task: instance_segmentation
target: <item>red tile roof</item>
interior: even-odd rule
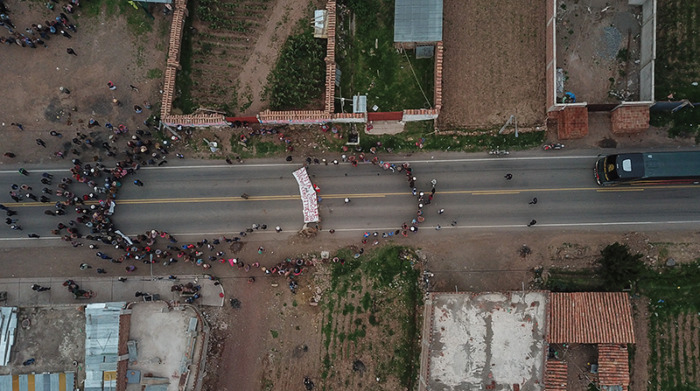
[[[594,344],[609,343],[618,344],[635,343],[631,306],[628,295],[623,292],[580,292],[576,293],[550,293],[548,317],[549,328],[548,343],[575,343]]]
[[[627,390],[630,382],[629,375],[629,362],[628,351],[626,345],[614,344],[600,344],[598,347],[598,370],[599,382],[601,386],[622,386],[622,390]]]
[[[545,391],[567,391],[568,377],[568,366],[566,362],[562,361],[554,361],[548,359],[545,364],[545,380],[544,378]]]

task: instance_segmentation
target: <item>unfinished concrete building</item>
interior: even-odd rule
[[[589,0],[585,1],[547,0],[547,32],[546,71],[548,119],[557,125],[557,135],[560,140],[582,138],[588,135],[588,113],[599,113],[610,117],[612,133],[616,135],[642,132],[649,128],[649,109],[654,103],[654,72],[656,25],[656,0]]]

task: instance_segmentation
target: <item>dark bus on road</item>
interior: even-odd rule
[[[679,151],[677,152],[653,152],[616,154],[600,157],[595,164],[594,172],[597,183],[602,186],[629,185],[658,185],[681,184],[700,184],[700,151]]]

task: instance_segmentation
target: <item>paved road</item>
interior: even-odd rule
[[[433,231],[436,224],[452,230],[451,222],[457,221],[456,228],[473,230],[523,229],[532,218],[537,220],[536,229],[563,227],[606,230],[650,230],[695,228],[700,222],[700,187],[599,188],[593,180],[592,167],[595,156],[574,156],[556,152],[545,156],[493,158],[477,154],[474,158],[437,160],[409,160],[418,179],[416,187],[428,192],[433,178],[438,181],[435,201],[425,208],[424,231]],[[291,173],[300,166],[293,163],[229,165],[202,163],[196,165],[144,168],[134,176],[146,183],[142,188],[126,182],[118,196],[115,221],[122,231],[131,235],[153,228],[164,230],[181,237],[236,233],[255,223],[268,224],[268,238],[282,240],[302,226],[301,204],[297,185]],[[339,233],[370,230],[382,232],[392,230],[414,217],[417,207],[403,173],[395,173],[367,164],[354,168],[347,164],[336,165],[311,165],[309,172],[313,182],[321,187],[320,213],[324,229],[335,228]],[[7,189],[0,198],[2,203],[17,209],[24,231],[12,231],[3,223],[0,232],[1,246],[56,245],[56,238],[28,239],[25,234],[32,232],[45,236],[62,219],[42,214],[50,205],[33,202],[13,203],[7,193],[11,183],[27,183],[34,187],[34,193],[40,193],[40,169],[33,169],[30,177],[23,177],[10,168],[0,172],[0,188]],[[55,176],[67,175],[67,170],[53,169]],[[286,232],[277,235],[272,228],[281,225]],[[537,206],[527,204],[534,197],[538,198]],[[252,196],[246,200],[239,197],[244,192]],[[504,179],[506,172],[514,175],[512,180]],[[343,204],[345,196],[351,199],[350,204]],[[437,215],[439,208],[444,208],[446,213]]]

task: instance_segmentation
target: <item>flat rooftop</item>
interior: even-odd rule
[[[448,391],[489,389],[494,390],[543,390],[543,380],[547,292],[495,292],[490,293],[431,293],[426,302],[426,320],[423,333],[424,343],[421,360],[421,379],[420,390]]]

